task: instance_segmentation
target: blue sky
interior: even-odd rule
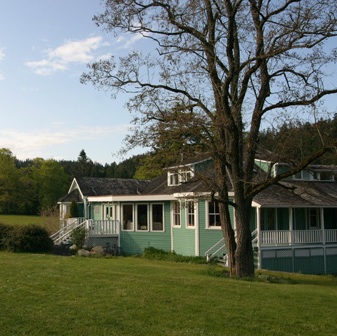
[[[113,37],[105,33],[92,22],[92,17],[105,9],[99,0],[0,0],[1,9],[0,14],[0,148],[9,148],[18,159],[36,158],[76,160],[82,148],[89,158],[103,164],[121,160],[114,155],[119,151],[130,124],[131,116],[125,107],[126,97],[122,95],[114,100],[105,92],[96,90],[93,86],[80,84],[79,77],[86,69],[86,64],[111,54],[118,55],[124,53],[137,45],[140,41]]]

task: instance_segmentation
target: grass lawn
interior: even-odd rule
[[[174,336],[191,335],[195,336],[216,335],[266,335],[270,336],[285,335],[336,335],[337,289],[337,278],[300,275],[286,275],[294,280],[287,283],[274,283],[231,279],[211,276],[215,266],[147,260],[138,257],[100,258],[63,257],[50,255],[16,254],[0,252],[0,296],[1,300],[0,317],[0,329],[3,335],[130,335],[170,335]]]
[[[52,233],[56,232],[59,228],[59,219],[56,217],[37,216],[21,215],[0,215],[0,223],[11,225],[19,225],[19,226],[23,225],[34,224],[39,225],[44,227],[51,233]]]

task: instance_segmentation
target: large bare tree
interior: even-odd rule
[[[142,50],[134,50],[127,57],[105,59],[89,65],[89,71],[81,76],[82,83],[90,82],[99,88],[109,90],[115,95],[120,91],[133,92],[134,96],[129,102],[129,109],[136,113],[134,121],[141,125],[130,138],[136,144],[147,144],[158,141],[161,133],[170,130],[172,138],[178,134],[188,142],[198,139],[211,153],[215,166],[215,179],[212,192],[220,202],[221,222],[228,254],[231,275],[241,276],[254,276],[253,253],[249,226],[252,200],[255,195],[284,177],[298,171],[330,148],[331,144],[323,144],[320,150],[293,165],[289,171],[280,176],[267,178],[262,181],[254,180],[254,160],[258,146],[259,131],[264,120],[271,120],[282,115],[295,116],[302,106],[301,112],[308,110],[324,97],[337,92],[336,86],[327,84],[326,76],[332,70],[328,67],[336,60],[336,51],[329,46],[336,34],[337,1],[333,0],[171,0],[160,1],[139,0],[105,0],[105,12],[93,18],[96,23],[115,35],[126,34],[143,36]],[[235,206],[236,235],[231,225],[229,206]],[[234,200],[227,196],[232,188],[235,196]]]

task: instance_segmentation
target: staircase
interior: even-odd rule
[[[209,249],[205,252],[205,254],[207,262],[209,262],[215,258],[217,258],[218,263],[224,266],[227,266],[227,261],[226,248],[224,242],[224,238],[223,238],[220,240]]]
[[[215,258],[217,258],[218,265],[219,264],[223,266],[228,266],[228,258],[226,253],[226,249],[224,241],[224,238],[218,241],[218,242],[205,252],[205,254],[207,262],[209,262]],[[254,261],[255,265],[258,265],[257,255],[258,247],[258,232],[256,228],[252,233],[252,243],[254,251]]]
[[[81,218],[71,218],[66,221],[64,226],[58,231],[49,237],[53,240],[54,244],[55,245],[59,245],[63,244],[65,245],[70,244],[72,243],[71,238],[71,234],[74,229],[85,226],[85,221]]]

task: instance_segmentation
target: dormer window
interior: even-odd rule
[[[179,185],[179,177],[178,172],[172,171],[170,172],[168,172],[168,185],[171,186],[175,186]]]
[[[194,173],[192,169],[188,167],[183,167],[185,168],[180,168],[176,170],[174,170],[168,171],[168,186],[177,186],[181,184],[189,181],[194,175]]]

